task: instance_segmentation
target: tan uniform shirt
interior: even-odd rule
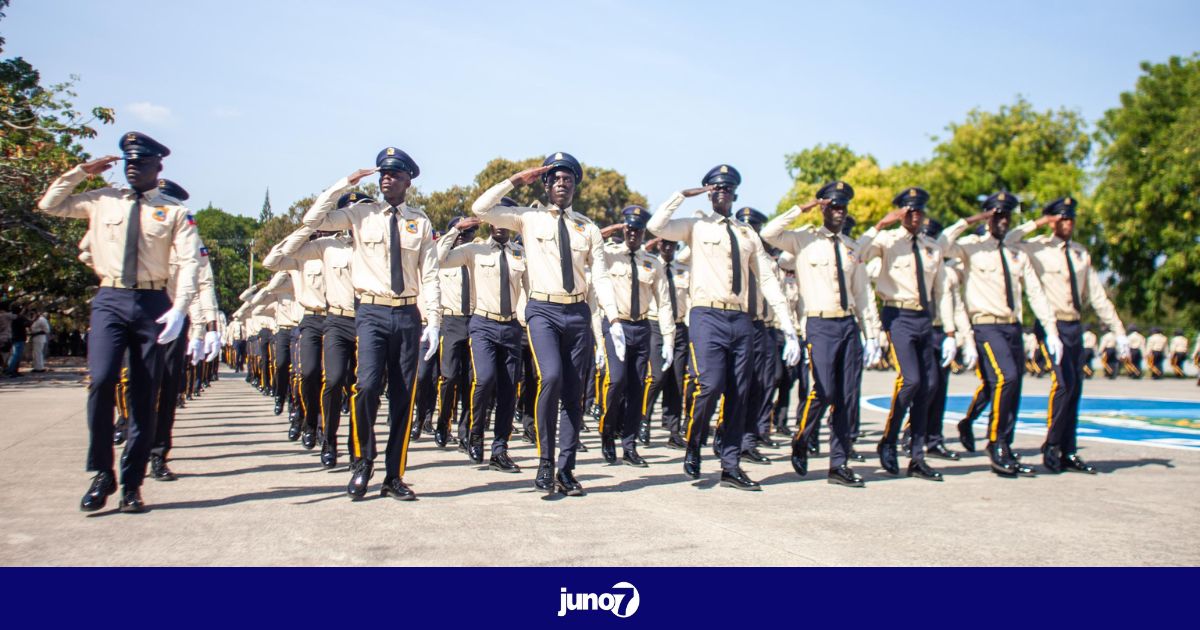
[[[956,332],[950,293],[934,291],[943,281],[941,277],[945,272],[942,249],[937,241],[920,232],[914,236],[903,227],[880,231],[871,226],[860,238],[857,244],[857,251],[860,259],[865,262],[878,258],[881,264],[878,276],[874,280],[876,292],[886,305],[895,306],[912,310],[920,310],[921,304],[916,265],[916,256],[913,251],[914,239],[920,252],[922,268],[920,272],[923,279],[930,316],[941,321],[947,334]]]
[[[1125,329],[1100,280],[1091,262],[1090,255],[1085,246],[1073,241],[1068,243],[1053,235],[1040,235],[1028,240],[1020,240],[1036,228],[1035,222],[1029,221],[1011,230],[1006,236],[1006,243],[1027,253],[1044,291],[1047,300],[1057,319],[1068,321],[1079,321],[1081,313],[1074,303],[1070,283],[1070,273],[1065,259],[1069,250],[1075,272],[1076,286],[1081,305],[1090,303],[1100,319],[1107,327],[1119,335],[1125,334]]]
[[[1082,336],[1083,342],[1083,347],[1086,349],[1090,349],[1094,350],[1097,348],[1098,340],[1094,332],[1089,330],[1084,332]]]
[[[350,268],[353,255],[353,241],[349,236],[343,235],[324,237],[313,240],[308,239],[314,230],[303,225],[285,239],[279,253],[285,261],[289,259],[296,262],[286,262],[281,264],[297,265],[302,262],[306,265],[310,262],[319,261],[322,266],[321,277],[324,290],[324,300],[327,307],[340,309],[339,315],[354,317],[354,303],[355,293]]]
[[[1128,335],[1129,348],[1132,350],[1143,350],[1146,345],[1146,337],[1139,332],[1133,332]]]
[[[1116,345],[1116,335],[1110,331],[1105,333],[1100,337],[1099,346],[1101,350],[1115,349]]]
[[[453,246],[460,231],[453,227],[439,239],[437,250],[443,268],[467,266],[472,279],[471,288],[472,313],[479,313],[497,317],[501,315],[501,291],[508,291],[512,317],[517,318],[525,303],[527,268],[524,248],[510,240],[502,246],[491,238],[481,242],[471,242]],[[509,276],[501,279],[500,270],[500,254],[503,249]]]
[[[758,236],[750,226],[735,219],[714,214],[702,217],[672,218],[673,213],[681,206],[685,198],[679,191],[657,208],[646,228],[657,237],[686,243],[690,251],[691,277],[689,297],[690,308],[722,304],[733,310],[749,311],[749,280],[752,273],[758,281],[759,291],[771,306],[788,318],[782,327],[790,331],[793,327],[790,317],[786,315],[786,299],[775,275],[769,271],[773,265]],[[740,292],[733,293],[733,270],[730,230],[738,241],[739,267],[742,273]]]
[[[343,178],[319,196],[303,219],[304,224],[316,230],[352,230],[354,243],[351,270],[352,283],[358,295],[388,298],[423,298],[426,320],[430,326],[441,327],[440,288],[432,225],[425,214],[402,203],[399,208],[393,208],[383,201],[363,200],[340,209],[335,209],[337,198],[351,187],[347,178]],[[398,216],[404,289],[399,295],[393,292],[391,285],[390,222],[393,212]]]
[[[944,299],[949,301],[954,325],[953,329],[956,334],[956,342],[959,348],[974,344],[974,337],[962,295],[962,273],[955,261],[945,261],[943,264],[945,268],[940,276],[941,280],[935,291],[939,302]],[[944,320],[945,314],[939,311],[938,318],[933,322],[935,326],[942,326],[944,331],[949,332],[949,328],[945,324]]]
[[[39,210],[54,216],[89,220],[91,265],[103,284],[121,284],[128,219],[135,196],[133,190],[106,188],[71,195],[74,189],[87,178],[87,174],[77,166],[55,180],[38,203]],[[139,205],[141,238],[138,243],[138,283],[166,283],[171,276],[169,267],[171,252],[177,253],[180,270],[179,281],[171,297],[174,305],[188,305],[196,289],[196,275],[199,265],[199,239],[194,223],[186,207],[155,189],[146,193]]]
[[[1188,342],[1187,338],[1181,335],[1177,335],[1172,337],[1170,341],[1170,353],[1187,353],[1188,349]]]
[[[799,213],[799,209],[794,207],[786,213],[774,219],[764,226],[761,235],[767,242],[795,256],[796,273],[805,311],[807,317],[838,317],[842,311],[834,242],[836,238],[841,257],[848,308],[844,315],[857,315],[866,339],[878,339],[880,325],[874,294],[869,283],[864,263],[858,258],[853,240],[843,234],[834,234],[823,226],[814,230],[789,230],[785,228]]]
[[[1021,319],[1022,285],[1027,294],[1031,309],[1047,331],[1056,331],[1056,321],[1028,256],[1015,247],[1004,246],[1002,262],[1000,242],[988,232],[983,235],[970,235],[958,238],[968,227],[966,220],[959,220],[944,231],[946,257],[958,259],[964,266],[966,308],[974,324],[980,316]],[[1012,290],[1013,309],[1008,307],[1003,262],[1007,262]]]
[[[1168,338],[1164,335],[1160,333],[1156,333],[1147,338],[1147,350],[1153,352],[1165,352],[1168,344]]]
[[[468,302],[463,309],[462,298],[462,284],[464,276],[463,265],[456,266],[439,264],[439,281],[441,288],[441,306],[443,315],[449,315],[462,317],[471,315],[473,308],[470,296],[474,293],[473,285],[475,279],[468,269],[466,273]],[[439,247],[446,238],[445,234],[436,242]]]
[[[675,302],[675,322],[678,324],[685,321],[689,307],[689,297],[691,276],[690,271],[690,266],[675,260],[668,263],[659,258],[664,270],[664,278],[670,277],[671,282],[674,286]],[[652,320],[658,321],[659,304],[655,303],[646,316]],[[668,311],[672,308],[669,301],[665,306]],[[670,290],[670,283],[668,289],[668,298]]]
[[[280,271],[275,274],[269,284],[256,294],[251,304],[260,305],[273,302],[274,310],[275,330],[285,327],[292,327],[298,324],[303,314],[302,309],[295,301],[293,282],[290,273]]]
[[[603,253],[612,283],[615,300],[620,320],[640,320],[646,317],[651,308],[655,308],[664,347],[674,347],[675,321],[671,314],[670,295],[662,262],[656,257],[641,249],[632,255],[625,244],[607,243],[603,248]],[[638,276],[637,289],[640,312],[632,312],[633,285],[633,265],[637,265]]]
[[[287,239],[275,245],[263,262],[264,267],[273,271],[289,273],[296,299],[305,311],[323,314],[327,307],[326,294],[326,284],[324,274],[324,265],[320,259],[307,259],[292,255],[285,255],[283,249],[291,243]],[[301,228],[312,234],[306,226]]]
[[[521,233],[526,254],[530,299],[544,299],[538,295],[586,297],[588,272],[590,272],[598,303],[610,322],[618,317],[611,281],[602,252],[603,242],[599,229],[585,216],[575,212],[569,207],[564,210],[552,205],[536,208],[499,206],[500,199],[514,188],[510,181],[504,180],[485,191],[472,205],[472,212],[490,224]],[[570,293],[564,288],[558,237],[559,214],[564,212],[569,233],[574,289]]]

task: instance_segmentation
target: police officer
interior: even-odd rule
[[[748,288],[748,308],[754,333],[753,340],[754,358],[747,401],[747,421],[742,440],[741,460],[757,464],[770,464],[770,459],[759,451],[758,445],[776,446],[770,436],[771,419],[774,406],[774,394],[780,368],[780,349],[769,330],[768,322],[776,320],[764,296],[757,290],[755,273],[751,273]],[[742,207],[734,215],[758,234],[767,220],[766,215],[751,207]],[[768,254],[769,268],[758,271],[774,275],[778,283],[781,279],[772,251],[764,247]]]
[[[759,290],[784,321],[783,330],[793,329],[786,311],[786,301],[775,275],[770,272],[771,262],[754,230],[731,215],[741,175],[733,166],[723,164],[713,167],[701,180],[702,187],[678,191],[657,209],[647,228],[661,238],[686,243],[692,252],[693,275],[689,295],[690,378],[698,387],[690,404],[684,471],[691,478],[699,478],[701,435],[706,433],[719,399],[722,403],[723,437],[720,445],[721,485],[746,490],[761,490],[760,485],[745,474],[739,465],[748,413],[749,378],[754,366],[754,330],[749,314],[750,273],[755,275]],[[713,214],[691,218],[671,218],[686,198],[708,193]],[[789,334],[784,352],[786,362],[794,365],[798,357],[798,340]]]
[[[1163,375],[1163,368],[1169,341],[1160,328],[1154,327],[1151,331],[1151,335],[1147,339],[1147,349],[1149,357],[1148,362],[1148,367],[1152,377],[1155,380],[1161,379]]]
[[[469,346],[469,327],[472,316],[471,294],[473,278],[467,265],[442,265],[439,271],[442,323],[439,345],[440,365],[438,384],[438,414],[434,434],[435,443],[440,447],[444,447],[448,440],[450,422],[457,404],[461,404],[460,418],[467,416],[470,380],[469,375],[471,352]],[[449,231],[438,239],[439,246],[443,239],[449,239],[451,246],[469,243],[475,238],[475,229],[454,229],[463,217],[455,217],[448,223],[448,230],[454,230],[454,237],[449,236]],[[457,439],[460,450],[466,450],[466,423],[460,419]]]
[[[1062,343],[1057,332],[1056,322],[1028,257],[1004,243],[1013,211],[1019,204],[1019,199],[1010,192],[998,192],[988,197],[982,204],[983,212],[956,222],[945,230],[946,256],[960,260],[965,274],[965,302],[972,324],[984,375],[993,391],[988,450],[992,471],[1001,476],[1033,475],[1033,469],[1020,463],[1013,457],[1010,443],[1018,409],[1023,375],[1020,360],[1023,354],[1020,316],[1022,284],[1033,311],[1047,332],[1046,345],[1055,363],[1062,357]],[[958,238],[968,227],[985,220],[989,223],[986,234]]]
[[[87,468],[96,474],[81,501],[81,510],[96,511],[104,506],[108,496],[116,492],[112,438],[115,385],[125,351],[130,350],[130,433],[121,461],[121,511],[138,512],[145,510],[140,492],[155,431],[155,396],[162,373],[162,347],[180,335],[185,316],[184,311],[196,287],[198,240],[194,221],[186,208],[160,194],[157,187],[162,158],[170,154],[168,148],[142,133],[130,132],[120,141],[129,189],[102,188],[72,195],[72,191],[89,176],[98,176],[120,158],[107,156],[76,166],[55,180],[39,202],[38,209],[54,216],[87,219],[92,235],[93,266],[101,285],[91,305],[88,357],[88,421],[91,434]],[[171,252],[179,257],[180,274],[173,299],[165,294]]]
[[[256,294],[252,301],[255,306],[273,305],[274,327],[270,349],[272,359],[274,410],[275,415],[280,415],[291,394],[292,335],[302,316],[302,309],[297,313],[298,303],[295,296],[301,288],[295,286],[291,277],[287,272],[280,271],[275,274],[266,286]],[[295,442],[300,436],[300,423],[298,417],[289,417],[288,439]]]
[[[1185,378],[1185,374],[1183,364],[1186,359],[1188,350],[1188,340],[1184,335],[1182,330],[1176,329],[1173,336],[1170,341],[1170,366],[1174,375],[1179,378]]]
[[[675,326],[673,357],[670,363],[650,360],[650,379],[643,404],[642,430],[646,435],[643,445],[649,441],[649,425],[658,395],[662,394],[662,421],[670,433],[666,446],[671,449],[686,450],[687,444],[681,435],[683,414],[683,404],[688,358],[689,339],[686,321],[690,287],[690,266],[676,259],[677,241],[654,239],[668,289],[669,307]],[[650,311],[651,340],[650,357],[662,356],[664,346],[660,323],[657,317],[655,308]]]
[[[1042,448],[1044,465],[1051,472],[1069,471],[1095,473],[1095,469],[1080,459],[1076,452],[1076,433],[1083,378],[1083,347],[1081,317],[1085,303],[1090,303],[1101,321],[1116,334],[1118,348],[1125,345],[1123,324],[1106,294],[1086,248],[1072,239],[1078,205],[1075,198],[1068,196],[1050,202],[1042,209],[1042,218],[1024,224],[1011,231],[1007,241],[1027,254],[1054,315],[1056,329],[1046,329],[1047,345],[1049,349],[1049,331],[1055,330],[1062,344],[1061,357],[1054,361],[1048,407],[1048,429],[1046,441]],[[1053,233],[1022,241],[1021,237],[1044,225],[1050,225]]]
[[[624,240],[621,244],[606,243],[603,250],[615,297],[620,325],[625,335],[625,354],[618,354],[608,329],[612,327],[595,314],[592,319],[599,328],[598,337],[602,344],[598,350],[604,361],[605,374],[601,389],[597,393],[602,410],[599,426],[603,457],[608,464],[616,462],[615,441],[619,435],[623,451],[622,463],[636,467],[647,467],[636,448],[646,392],[645,387],[650,361],[659,362],[668,369],[674,358],[674,318],[670,311],[671,298],[662,263],[642,248],[649,213],[644,207],[634,205],[623,209]],[[647,314],[652,307],[657,307],[659,325],[663,339],[658,356],[651,356],[651,329]]]
[[[896,383],[882,438],[877,448],[882,466],[886,472],[898,476],[897,439],[907,413],[911,437],[910,462],[906,472],[907,476],[941,482],[944,477],[925,462],[925,452],[930,409],[940,378],[940,370],[949,366],[957,352],[952,303],[946,292],[936,292],[940,300],[934,302],[935,290],[944,280],[943,252],[938,243],[923,232],[929,193],[918,187],[908,187],[895,196],[892,203],[895,208],[862,235],[858,243],[858,259],[864,263],[879,257],[881,264],[880,272],[874,284],[883,305],[881,317],[893,362],[897,367]],[[933,321],[938,315],[945,332],[940,345],[934,346]],[[900,228],[885,229],[899,222]]]
[[[294,260],[308,268],[309,263],[315,261],[320,264],[326,311],[322,336],[319,405],[320,409],[321,465],[327,468],[336,467],[338,459],[337,436],[343,407],[343,387],[354,380],[356,338],[355,317],[355,294],[351,276],[352,238],[343,232],[310,239],[316,232],[305,224],[284,240],[280,253],[284,260]],[[339,210],[362,201],[374,201],[360,192],[348,192],[339,197],[336,206]]]
[[[1146,338],[1140,331],[1137,326],[1130,325],[1128,331],[1128,337],[1127,337],[1129,348],[1127,353],[1121,353],[1119,342],[1117,351],[1118,357],[1122,360],[1126,373],[1132,378],[1139,379],[1143,376],[1141,368],[1143,359],[1143,352],[1146,346]]]
[[[470,459],[477,464],[483,462],[484,436],[489,410],[494,407],[493,436],[489,468],[501,472],[519,474],[520,470],[508,454],[508,441],[512,431],[517,399],[517,386],[520,381],[524,331],[519,322],[518,314],[525,301],[525,280],[526,262],[523,248],[511,240],[511,231],[495,227],[485,242],[464,242],[458,237],[465,233],[473,234],[481,221],[476,216],[456,221],[438,243],[439,260],[444,267],[465,267],[472,281],[467,312],[472,314],[469,324],[469,345],[471,378],[468,403],[470,418],[467,430],[467,450]],[[511,198],[503,197],[499,205],[511,207],[518,205]]]
[[[305,216],[304,223],[317,230],[351,230],[354,239],[351,278],[360,303],[355,312],[358,349],[357,380],[352,401],[351,442],[355,463],[347,491],[352,500],[363,497],[373,472],[373,463],[377,455],[374,426],[385,376],[388,380],[390,430],[386,449],[385,474],[381,495],[400,500],[414,500],[417,495],[403,482],[415,397],[416,373],[422,345],[427,358],[437,351],[440,323],[440,292],[431,223],[425,213],[411,208],[404,202],[412,180],[419,175],[419,167],[405,151],[389,146],[378,153],[375,168],[356,171],[321,194]],[[339,210],[334,208],[337,198],[368,175],[378,172],[382,201],[364,200]],[[420,314],[416,306],[419,292],[426,302],[428,324],[421,331]]]
[[[472,212],[493,226],[521,233],[529,272],[529,298],[525,316],[537,380],[534,419],[539,465],[534,487],[544,492],[561,492],[574,497],[585,493],[573,474],[583,416],[582,403],[584,387],[581,376],[585,365],[592,360],[593,336],[590,325],[591,312],[586,302],[589,285],[584,274],[591,266],[591,282],[610,328],[617,355],[625,355],[625,341],[602,248],[603,242],[599,229],[585,216],[572,210],[572,202],[584,172],[579,162],[567,152],[549,154],[541,167],[525,170],[489,188],[472,204]],[[548,204],[540,208],[501,206],[502,197],[519,185],[529,185],[541,178],[548,195]],[[559,440],[558,473],[554,472],[554,437],[561,402],[562,411]]]
[[[1083,352],[1082,361],[1084,376],[1089,379],[1094,376],[1093,362],[1097,355],[1098,339],[1091,326],[1085,326],[1082,338]],[[1186,339],[1185,341],[1185,353],[1186,351]]]
[[[852,449],[852,437],[856,427],[863,366],[879,360],[879,322],[873,293],[866,276],[865,266],[857,257],[853,241],[843,231],[849,204],[854,196],[854,189],[843,181],[834,181],[823,185],[817,192],[815,200],[792,208],[766,225],[761,234],[767,242],[796,256],[797,275],[807,322],[805,335],[808,345],[811,388],[799,418],[800,425],[793,439],[791,461],[794,470],[803,477],[808,472],[808,440],[828,408],[832,406],[830,425],[830,468],[827,482],[852,487],[863,487],[863,479],[847,465]],[[788,230],[787,226],[801,214],[817,206],[822,206],[823,226],[815,230]],[[860,331],[855,315],[861,320],[864,330]]]
[[[941,281],[934,291],[933,304],[939,304],[944,299],[949,300],[952,307],[952,325],[955,332],[956,352],[962,352],[962,368],[966,370],[976,369],[978,359],[973,335],[961,293],[962,279],[961,271],[957,260],[943,260],[944,267]],[[961,456],[945,447],[943,424],[951,370],[951,365],[942,365],[938,371],[932,400],[930,404],[927,426],[927,455],[949,460],[958,460]],[[939,312],[933,322],[933,347],[941,348],[948,337],[946,333],[945,315]],[[924,229],[925,235],[936,242],[940,238],[943,226],[936,220],[928,219]]]

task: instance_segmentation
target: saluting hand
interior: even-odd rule
[[[546,165],[525,170],[518,173],[509,178],[510,183],[515,187],[525,185],[529,185],[539,180],[542,175],[552,169],[553,165]]]
[[[600,230],[603,238],[607,239],[613,234],[617,232],[623,232],[625,228],[625,223],[617,223],[605,227]]]
[[[482,224],[482,220],[478,217],[467,217],[459,220],[455,227],[460,233],[477,227]]]
[[[965,220],[968,225],[972,225],[988,219],[995,213],[995,210],[986,210],[975,215],[966,218]]]
[[[374,168],[358,169],[350,175],[347,178],[350,185],[356,185],[364,178],[378,172],[380,168]]]
[[[1060,215],[1043,215],[1035,221],[1035,226],[1039,228],[1048,225],[1053,228],[1062,218]]]
[[[907,212],[907,208],[896,208],[889,212],[875,224],[875,229],[878,230],[884,229],[898,222],[903,219]]]
[[[117,156],[109,155],[87,162],[83,163],[80,167],[85,173],[92,176],[97,175],[109,169],[113,163],[121,159]]]
[[[828,199],[818,198],[806,203],[799,207],[802,212],[806,212],[817,206],[823,207],[827,206],[832,202]]]
[[[717,187],[714,185],[710,184],[701,187],[688,189],[681,191],[681,194],[686,198],[692,197],[711,192]]]

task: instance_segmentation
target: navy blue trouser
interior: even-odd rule
[[[440,369],[440,355],[436,353],[427,360],[422,353],[419,359],[417,392],[417,414],[418,420],[422,425],[427,422],[432,422],[433,414],[436,408],[438,390],[437,385]]]
[[[775,394],[778,384],[781,365],[780,350],[770,329],[760,320],[753,321],[755,354],[753,376],[747,406],[747,419],[745,432],[742,439],[742,449],[747,450],[755,447],[770,436],[772,416],[775,403]]]
[[[939,361],[936,374],[937,378],[928,407],[926,426],[927,437],[926,441],[927,447],[935,447],[944,443],[943,422],[947,398],[950,372],[950,366],[942,367]],[[940,349],[946,337],[944,330],[941,326],[933,326],[932,346],[938,350],[938,358],[940,358]]]
[[[897,375],[890,408],[886,421],[881,443],[895,445],[907,413],[912,442],[911,457],[914,461],[924,459],[930,405],[937,382],[939,366],[933,347],[933,328],[930,313],[885,306],[881,312],[881,321],[889,339],[889,351],[897,368]]]
[[[663,340],[658,322],[651,320],[650,371],[642,412],[643,422],[649,422],[658,396],[662,394],[662,421],[672,436],[679,436],[682,430],[683,406],[689,347],[688,327],[682,322],[676,322],[672,365],[666,371],[662,370],[661,351]]]
[[[827,409],[831,408],[830,427],[830,468],[835,468],[846,463],[852,444],[851,436],[858,416],[859,396],[861,388],[863,349],[858,326],[853,317],[838,318],[808,318],[806,328],[808,344],[811,387],[799,419],[799,427],[793,438],[793,450],[806,448],[810,433],[816,430]]]
[[[343,398],[343,387],[354,380],[356,343],[356,318],[337,315],[327,315],[322,341],[323,347],[322,367],[321,408],[322,429],[325,441],[336,450]]]
[[[593,336],[590,324],[590,309],[586,303],[563,305],[537,300],[529,300],[526,309],[526,322],[537,380],[535,397],[534,424],[538,455],[542,464],[554,461],[556,429],[559,449],[557,465],[560,470],[574,470],[583,416],[584,375],[586,366],[593,360]]]
[[[326,317],[319,315],[304,315],[299,327],[299,336],[296,342],[298,351],[297,355],[299,392],[297,398],[300,402],[303,415],[302,427],[309,431],[315,431],[318,426],[321,414],[323,337],[326,326]]]
[[[650,356],[650,326],[647,320],[636,321],[620,320],[626,343],[626,353],[624,357],[617,357],[609,330],[611,326],[607,321],[601,323],[605,344],[605,377],[602,383],[602,391],[597,394],[603,408],[598,430],[603,434],[619,437],[624,452],[636,451],[636,441],[641,419],[649,361],[657,360],[661,364],[662,358]]]
[[[1059,447],[1063,454],[1073,454],[1077,451],[1076,433],[1078,421],[1078,411],[1082,393],[1083,365],[1082,326],[1079,322],[1057,321],[1058,333],[1063,345],[1061,361],[1053,368],[1051,389],[1048,404],[1048,429],[1046,445]]]
[[[290,392],[291,370],[291,353],[293,328],[281,328],[275,332],[272,340],[274,379],[274,388],[273,393],[276,401],[287,401]]]
[[[469,399],[470,408],[469,443],[482,445],[488,412],[494,404],[494,414],[492,454],[496,455],[506,451],[513,424],[516,405],[516,390],[521,378],[524,330],[517,321],[499,322],[483,317],[472,317],[469,328],[471,377]]]
[[[101,287],[92,301],[87,355],[90,380],[88,387],[87,413],[90,438],[86,467],[91,472],[112,471],[114,467],[113,422],[116,386],[124,357],[128,350],[130,375],[128,389],[130,422],[127,440],[121,459],[120,481],[126,488],[138,488],[143,482],[156,428],[155,400],[162,375],[162,347],[156,341],[163,327],[154,321],[171,307],[170,300],[163,290],[135,290]]]
[[[183,382],[185,367],[187,363],[186,350],[188,339],[186,332],[190,326],[190,319],[185,317],[181,334],[169,343],[163,346],[162,356],[163,368],[162,377],[159,383],[159,392],[156,399],[156,428],[151,454],[165,459],[171,448],[173,428],[176,414],[176,405]]]
[[[271,361],[271,350],[273,343],[274,332],[267,328],[260,329],[258,346],[259,350],[260,376],[260,383],[263,388],[271,387],[272,383],[273,365]]]
[[[353,390],[350,444],[353,460],[366,459],[372,462],[378,457],[374,426],[386,377],[389,406],[389,433],[385,455],[385,483],[395,478],[402,478],[405,470],[410,424],[415,403],[418,361],[421,355],[419,344],[422,327],[420,313],[415,305],[393,307],[362,303],[356,311],[356,327],[358,347],[357,380]]]
[[[975,335],[983,376],[992,392],[991,411],[988,433],[988,443],[1000,441],[1011,442],[1018,410],[1024,370],[1024,355],[1022,330],[1019,324],[978,324],[974,326]]]
[[[445,315],[442,320],[439,342],[440,372],[438,379],[438,427],[443,428],[448,426],[457,404],[461,405],[458,426],[458,439],[465,440],[468,432],[466,423],[470,380],[470,369],[471,351],[469,347],[469,327],[472,317]]]
[[[689,366],[690,377],[696,388],[692,402],[686,438],[691,449],[698,449],[703,435],[708,431],[712,416],[717,408],[718,401],[722,400],[721,422],[723,434],[720,446],[721,469],[728,472],[737,469],[747,420],[747,403],[754,362],[754,330],[749,315],[742,311],[724,310],[705,307],[692,307],[689,317],[692,360]]]

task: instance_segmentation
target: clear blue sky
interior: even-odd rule
[[[565,149],[589,164],[619,169],[655,205],[676,189],[692,186],[716,163],[731,162],[744,176],[739,202],[770,210],[790,187],[782,156],[818,143],[841,142],[888,163],[928,157],[934,135],[975,107],[994,109],[1022,94],[1040,109],[1068,107],[1094,121],[1136,82],[1140,62],[1200,51],[1200,2],[1034,1],[1004,2],[653,2],[590,0],[567,2],[272,2],[251,0],[198,2],[15,0],[0,28],[7,41],[4,56],[24,56],[52,83],[79,74],[77,106],[115,106],[119,121],[86,147],[95,155],[113,153],[122,130],[147,132],[174,149],[163,173],[191,190],[193,208],[211,202],[230,211],[256,216],[268,185],[276,211],[372,161],[382,146],[398,145],[413,155],[423,170],[416,184],[428,191],[468,182],[491,157],[521,158]]]

